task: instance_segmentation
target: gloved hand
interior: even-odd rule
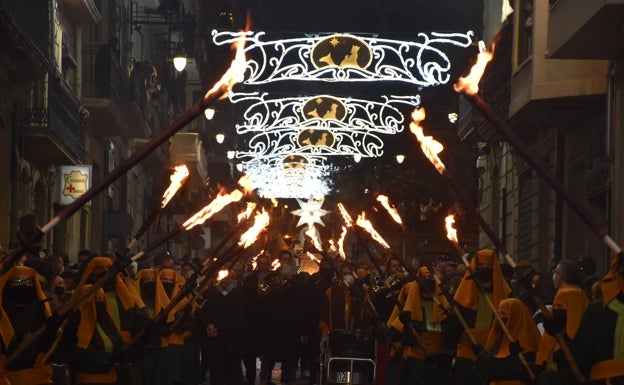
[[[543,324],[545,331],[552,336],[563,332],[567,322],[567,318],[566,311],[561,309],[552,309],[552,318],[546,318]]]
[[[401,311],[398,317],[400,321],[404,324],[408,323],[412,321],[412,316],[410,311]]]
[[[519,341],[515,340],[517,341],[510,342],[509,347],[509,348],[511,355],[519,355],[523,350],[519,343]]]
[[[402,340],[402,334],[396,329],[392,327],[391,326],[388,330],[388,335],[392,341],[393,342],[397,342]]]

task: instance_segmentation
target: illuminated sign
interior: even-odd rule
[[[414,40],[398,40],[369,36],[362,37],[349,34],[315,35],[286,39],[272,40],[262,40],[267,37],[265,32],[247,32],[245,53],[247,58],[244,84],[257,85],[289,80],[341,82],[400,81],[423,87],[445,84],[450,80],[451,63],[443,48],[452,46],[466,48],[472,44],[474,33],[469,31],[465,33],[419,33]],[[230,31],[212,31],[213,41],[216,45],[231,45],[239,38],[239,33]]]
[[[68,205],[72,203],[86,192],[91,186],[92,165],[70,165],[68,166],[64,165],[60,167],[60,195],[59,204],[64,205]]]

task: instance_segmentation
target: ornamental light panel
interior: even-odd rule
[[[452,46],[466,48],[472,44],[474,33],[470,31],[464,33],[419,33],[413,41],[394,40],[371,36],[362,37],[351,34],[309,35],[287,39],[265,40],[267,36],[265,32],[247,32],[245,54],[247,58],[244,85],[258,85],[287,80],[341,82],[401,81],[422,87],[444,84],[450,80],[451,63],[443,48]],[[217,45],[231,45],[239,36],[238,32],[212,30],[213,42]]]

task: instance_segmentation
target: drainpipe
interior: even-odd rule
[[[613,114],[614,116],[613,107],[614,103],[615,73],[615,61],[611,60],[609,64],[609,70],[607,76],[606,108],[606,124],[605,147],[606,156],[608,161],[612,160],[614,155],[613,152],[612,142],[613,126]]]
[[[76,25],[75,34],[75,41],[74,45],[77,64],[77,68],[75,74],[75,83],[76,81],[75,91],[77,98],[82,102],[82,73],[83,69],[82,60],[82,24]]]

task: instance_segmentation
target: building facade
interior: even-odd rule
[[[571,0],[514,0],[508,1],[485,1],[484,40],[489,44],[496,40],[495,58],[487,68],[481,84],[481,95],[524,142],[532,152],[565,187],[591,214],[596,222],[604,226],[615,241],[622,240],[624,228],[619,214],[622,210],[622,129],[622,65],[623,49],[620,31],[624,6],[607,1],[587,2]],[[596,259],[600,273],[609,267],[610,252],[595,232],[510,145],[500,137],[494,127],[463,100],[459,136],[478,145],[480,151],[476,166],[480,176],[480,209],[516,260],[530,261],[542,271],[548,271],[561,258],[577,258],[588,254]],[[490,240],[482,233],[481,244],[488,244]]]

